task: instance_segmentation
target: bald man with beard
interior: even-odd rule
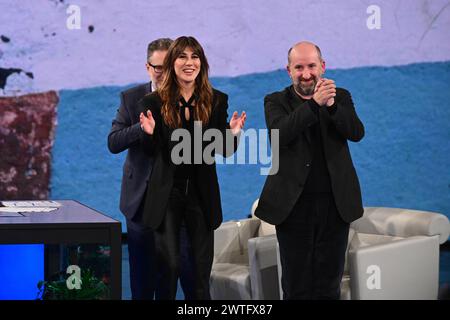
[[[278,173],[268,176],[262,191],[255,215],[263,220],[275,225],[279,245],[282,270],[282,286],[284,299],[339,299],[350,223],[363,215],[363,209],[359,181],[351,159],[347,140],[358,142],[364,137],[364,127],[356,113],[350,93],[342,88],[337,88],[334,81],[322,77],[325,71],[325,64],[319,46],[309,42],[299,42],[288,51],[287,71],[293,84],[281,91],[267,95],[264,100],[266,124],[269,130],[279,130],[280,163]]]

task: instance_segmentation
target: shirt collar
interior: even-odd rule
[[[152,82],[150,82],[151,90],[151,92],[153,92],[157,90],[157,89],[154,83]]]

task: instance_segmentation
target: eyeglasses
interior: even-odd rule
[[[153,68],[155,72],[160,73],[163,71],[163,66],[161,65],[154,65],[149,62],[148,61],[148,65],[152,67]]]

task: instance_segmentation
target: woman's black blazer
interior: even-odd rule
[[[155,129],[153,135],[149,135],[141,131],[141,145],[145,152],[151,155],[154,161],[152,173],[149,179],[145,200],[143,218],[143,223],[155,230],[159,227],[165,215],[168,202],[174,179],[175,167],[170,157],[171,151],[178,141],[171,142],[171,136],[174,129],[168,127],[163,120],[161,114],[162,101],[157,91],[149,94],[139,101],[139,108],[146,115],[147,110],[150,110],[155,121]],[[194,181],[197,187],[200,204],[206,223],[210,228],[215,229],[220,225],[223,219],[222,215],[221,200],[215,162],[208,164],[203,161],[194,167]],[[202,125],[202,133],[209,129],[219,129],[223,138],[222,150],[215,150],[225,156],[231,156],[237,149],[238,136],[233,137],[228,129],[230,128],[227,120],[228,96],[220,91],[213,89],[213,101],[212,112],[208,123]],[[226,141],[231,144],[227,154],[225,146]],[[212,142],[202,142],[202,152],[206,146]],[[215,154],[213,150],[212,157]]]

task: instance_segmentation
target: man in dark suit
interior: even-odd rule
[[[168,290],[160,285],[157,275],[155,260],[155,247],[153,230],[143,224],[143,209],[148,182],[152,169],[154,160],[143,151],[140,141],[140,134],[142,130],[139,119],[138,101],[147,94],[157,89],[163,81],[162,66],[166,53],[173,40],[166,38],[154,40],[148,45],[146,69],[150,77],[150,82],[129,89],[121,92],[121,104],[112,123],[112,128],[108,137],[108,149],[115,154],[127,150],[127,156],[124,164],[120,200],[120,209],[126,218],[130,269],[130,282],[132,294],[132,299],[153,299],[155,293],[156,299],[165,295],[164,290]],[[190,254],[190,248],[185,231],[182,227],[181,238],[181,263],[182,267],[180,280],[186,299],[192,299],[194,295],[194,280],[190,274],[189,269],[192,264]]]
[[[282,288],[285,299],[339,299],[341,282],[348,239],[349,223],[362,216],[363,210],[359,183],[349,150],[347,140],[358,142],[364,137],[364,127],[357,115],[349,91],[336,87],[334,81],[322,77],[326,67],[318,46],[308,42],[301,42],[289,49],[287,70],[293,84],[279,92],[272,93],[265,97],[265,115],[267,127],[272,130],[279,130],[279,170],[268,176],[262,191],[255,215],[263,220],[275,225],[279,245],[282,270]],[[277,146],[271,141],[272,149]]]

